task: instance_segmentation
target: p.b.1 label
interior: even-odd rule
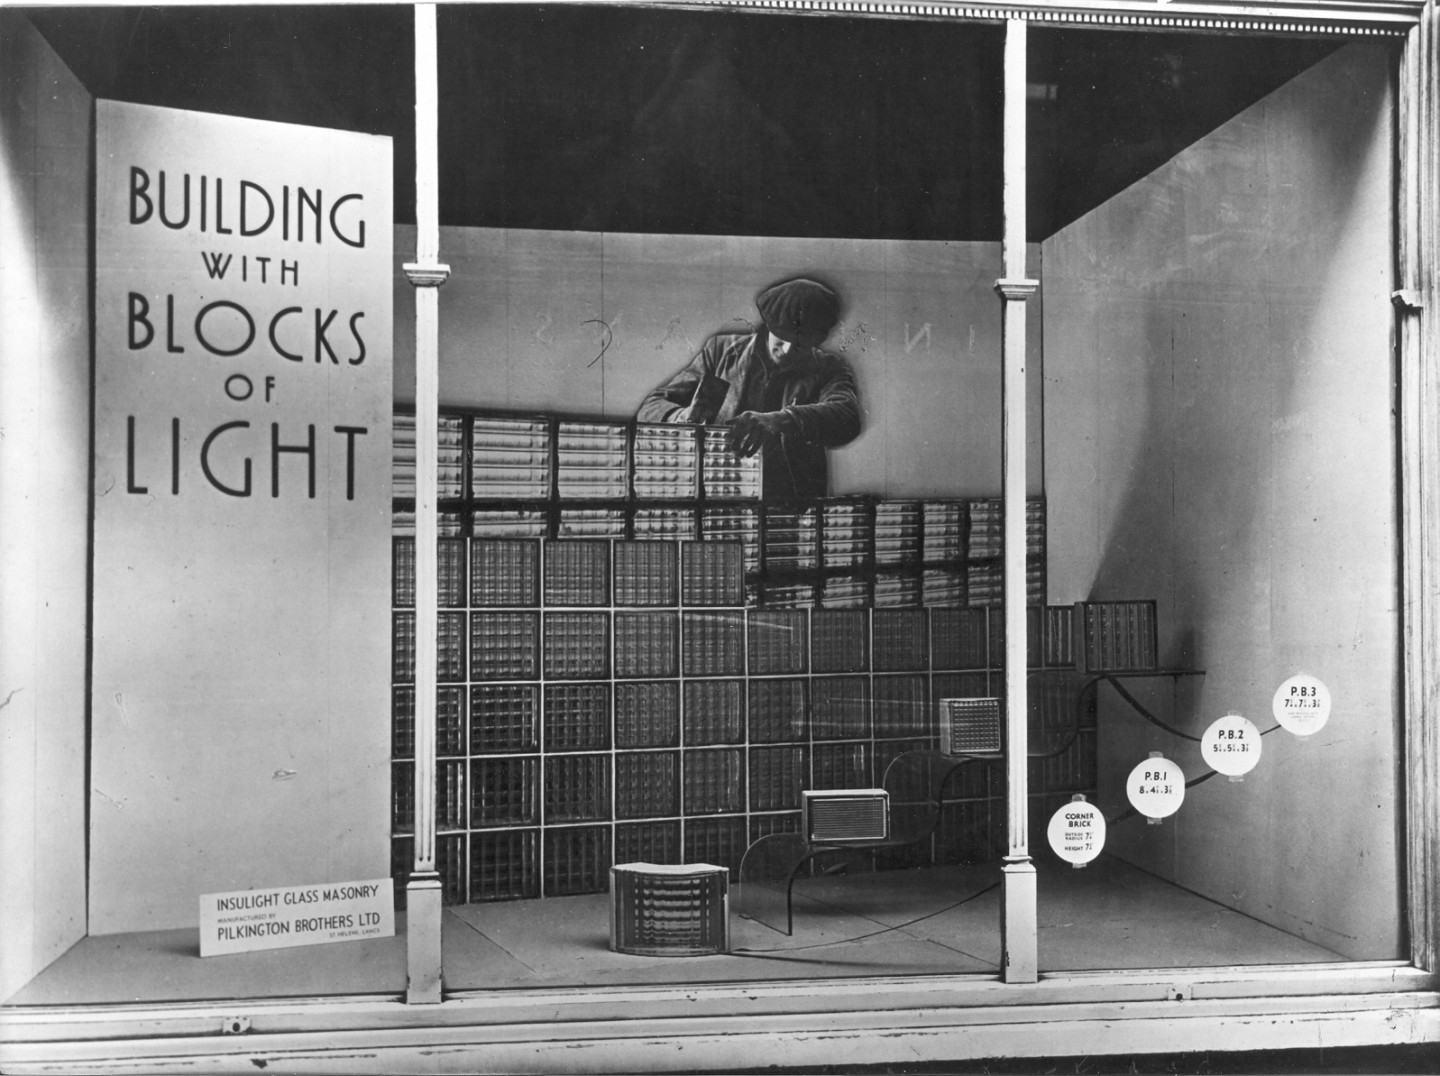
[[[1154,823],[1175,813],[1183,803],[1185,792],[1185,781],[1183,772],[1178,765],[1157,752],[1153,752],[1150,757],[1132,770],[1126,782],[1128,798],[1135,809]]]

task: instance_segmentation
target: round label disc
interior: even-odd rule
[[[1088,863],[1097,857],[1103,849],[1106,836],[1106,819],[1095,805],[1080,799],[1066,804],[1056,811],[1049,823],[1047,832],[1050,845],[1060,858],[1077,865]]]
[[[1239,714],[1228,714],[1212,723],[1202,737],[1201,749],[1204,760],[1218,773],[1230,776],[1240,776],[1255,768],[1261,755],[1262,745],[1259,729],[1250,721]]]
[[[1273,714],[1276,721],[1288,731],[1298,736],[1307,736],[1319,731],[1326,723],[1331,713],[1331,697],[1328,687],[1316,677],[1302,673],[1291,677],[1277,689],[1273,701]]]
[[[1177,764],[1163,757],[1156,756],[1143,761],[1131,771],[1126,784],[1129,800],[1136,810],[1150,818],[1163,818],[1175,813],[1183,803],[1185,792],[1185,780],[1183,772]]]

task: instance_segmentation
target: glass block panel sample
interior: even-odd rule
[[[875,676],[873,682],[873,723],[876,737],[893,737],[934,736],[938,731],[938,723],[927,710],[925,676]]]
[[[550,485],[550,452],[548,423],[542,419],[510,418],[473,418],[471,494],[478,499],[542,499],[548,496]]]
[[[611,813],[610,757],[604,754],[588,755],[561,755],[546,757],[544,761],[544,782],[545,824],[550,825],[556,823],[607,820]]]
[[[545,896],[564,896],[608,891],[610,860],[610,828],[606,826],[547,829],[544,836],[543,884]]]
[[[811,708],[811,736],[815,740],[855,739],[870,736],[870,699],[869,680],[864,677],[816,677],[811,682],[812,703]]]
[[[467,763],[463,760],[439,760],[435,768],[436,800],[436,827],[441,830],[462,830],[466,828],[466,778]]]
[[[751,743],[770,743],[803,741],[807,735],[806,681],[802,679],[749,680],[748,716],[749,738]]]
[[[814,673],[855,672],[869,669],[869,614],[862,610],[816,610],[810,616],[811,648],[811,666]]]
[[[1042,665],[1048,668],[1062,668],[1073,667],[1075,663],[1074,638],[1074,606],[1043,606],[1042,643]]]
[[[470,900],[477,902],[534,898],[540,895],[540,852],[539,829],[529,829],[472,834],[470,854]]]
[[[947,607],[962,606],[967,603],[966,586],[966,574],[957,569],[927,569],[922,572],[921,581],[921,602],[928,607]]]
[[[624,536],[624,515],[621,509],[562,508],[558,529],[558,537],[566,539],[591,537],[596,538],[619,538]]]
[[[466,754],[465,689],[460,686],[442,686],[437,689],[436,720],[436,750],[438,756],[453,756]]]
[[[797,746],[751,748],[749,759],[750,806],[752,810],[792,810],[801,805],[801,790],[807,786],[806,748]]]
[[[688,612],[683,614],[683,645],[682,667],[685,676],[728,676],[743,675],[745,670],[745,614],[740,611],[716,611],[712,612]]]
[[[876,575],[874,586],[873,602],[876,607],[919,607],[922,603],[922,595],[919,576],[911,572],[881,572]]]
[[[471,800],[471,825],[476,828],[496,826],[531,825],[539,822],[539,759],[532,756],[477,759],[472,761]]]
[[[472,687],[471,753],[486,754],[509,752],[535,752],[539,745],[539,686],[535,684],[486,685]]]
[[[707,507],[702,510],[701,523],[701,538],[705,541],[726,541],[739,542],[743,549],[744,569],[748,574],[759,570],[759,519],[757,509],[753,507]]]
[[[872,776],[870,760],[870,745],[866,743],[827,743],[815,745],[812,749],[813,787],[817,789],[852,789],[876,787]]]
[[[684,810],[687,815],[743,812],[745,808],[745,781],[744,752],[740,749],[703,749],[684,751],[683,766]]]
[[[440,612],[437,618],[437,678],[442,681],[462,681],[466,679],[465,662],[466,651],[465,640],[465,614],[461,612]]]
[[[393,834],[407,834],[414,832],[414,767],[412,762],[393,762],[391,769],[391,828]]]
[[[677,752],[660,752],[618,753],[615,758],[615,817],[620,819],[669,817],[679,814],[679,756]]]
[[[502,539],[521,538],[544,538],[548,530],[547,516],[544,511],[537,509],[504,510],[500,509],[480,509],[472,512],[472,536],[477,539],[488,538]]]
[[[740,862],[748,845],[746,819],[741,817],[686,820],[684,836],[684,863],[704,863],[727,867],[733,877],[738,876]]]
[[[870,506],[862,501],[829,501],[822,506],[822,546],[823,564],[827,569],[863,567],[869,560],[873,530]]]
[[[610,542],[598,540],[547,541],[544,545],[543,570],[543,592],[545,604],[549,606],[604,606],[609,604]]]
[[[656,864],[677,864],[681,862],[681,846],[680,823],[676,821],[644,822],[616,824],[614,835],[614,859],[617,864],[644,862]]]
[[[797,510],[767,505],[765,510],[764,561],[768,572],[815,569],[818,565],[818,549],[817,511],[814,507]]]
[[[393,416],[392,437],[392,495],[396,498],[414,498],[416,494],[416,419],[414,414],[397,413]]]
[[[439,875],[442,889],[442,905],[464,904],[467,900],[467,837],[463,834],[439,836],[436,842],[436,870]]]
[[[459,416],[440,415],[438,419],[437,436],[437,497],[442,499],[460,497],[464,486],[463,475],[464,446],[463,441],[463,419]]]
[[[437,601],[441,607],[463,607],[466,603],[466,555],[465,540],[458,538],[440,538],[437,544]]]
[[[678,571],[679,549],[677,542],[643,541],[617,541],[614,546],[614,580],[615,604],[625,606],[675,606],[679,592]]]
[[[472,613],[472,666],[476,680],[521,680],[538,678],[539,664],[539,614],[532,612],[478,612]]]
[[[624,748],[676,746],[679,742],[680,686],[676,681],[663,682],[635,682],[617,683],[614,687],[614,718],[616,747]]]
[[[971,561],[1003,557],[1003,505],[999,499],[972,500],[968,504],[969,526],[967,555]]]
[[[808,612],[803,609],[791,610],[751,610],[748,614],[748,670],[751,676],[806,672],[809,646],[808,629]]]
[[[621,610],[615,613],[614,665],[616,678],[660,678],[678,676],[679,618],[676,612],[630,612]]]
[[[868,581],[862,576],[834,576],[824,580],[819,599],[819,605],[825,608],[842,609],[855,609],[868,607],[871,603],[871,589]]]
[[[1045,516],[1045,501],[1040,498],[1027,499],[1026,510],[1026,549],[1027,557],[1043,557],[1045,550],[1046,521]]]
[[[966,554],[965,533],[965,512],[963,503],[952,501],[928,501],[923,503],[923,560],[928,563],[963,560]]]
[[[471,546],[472,568],[472,604],[483,607],[533,607],[538,605],[538,575],[541,543],[532,540],[474,539]]]
[[[742,743],[745,737],[744,681],[736,680],[696,680],[687,682],[684,687],[685,702],[684,715],[685,745],[690,746],[717,744]]]
[[[634,494],[637,499],[694,499],[698,494],[698,447],[695,430],[684,426],[640,424],[636,428],[634,438],[633,472]]]
[[[392,696],[392,758],[402,759],[413,757],[415,738],[414,687],[395,687]]]
[[[551,752],[607,749],[610,745],[609,685],[604,683],[546,684],[544,695],[545,706],[543,719],[545,750]]]
[[[396,682],[413,682],[415,663],[415,614],[411,612],[396,612],[392,618],[392,680]]]
[[[973,563],[968,564],[966,589],[968,605],[972,607],[996,607],[1001,605],[1003,600],[1003,565],[998,562]]]
[[[626,499],[628,491],[625,424],[561,422],[558,429],[558,458],[557,491],[560,499]]]
[[[688,606],[740,606],[744,600],[744,548],[740,542],[713,540],[702,542],[683,542],[682,547],[682,603]]]
[[[415,600],[415,551],[414,538],[396,538],[392,540],[392,604],[397,607],[413,607]]]
[[[757,500],[761,494],[761,461],[759,456],[741,457],[729,450],[727,443],[727,431],[719,428],[705,428],[703,436],[702,481],[705,498],[712,500]]]
[[[875,506],[875,564],[880,565],[897,565],[918,563],[921,558],[921,510],[918,502],[898,501],[883,501]]]
[[[875,671],[924,671],[928,666],[929,657],[928,636],[928,614],[923,609],[877,609],[872,614],[872,648]]]
[[[688,508],[637,508],[634,513],[632,529],[635,538],[649,538],[694,539],[698,532],[698,523],[695,509]]]
[[[603,679],[609,676],[609,615],[603,612],[550,612],[544,616],[544,666],[546,679]]]

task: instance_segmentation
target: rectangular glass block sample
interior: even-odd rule
[[[800,679],[757,679],[748,681],[748,719],[749,739],[751,743],[802,742],[807,736],[806,680]]]
[[[870,736],[870,683],[866,677],[816,676],[811,680],[811,737],[816,740],[853,739]]]
[[[544,818],[547,826],[556,823],[606,820],[611,816],[610,756],[606,754],[551,755],[544,759]]]
[[[839,609],[854,609],[865,608],[871,605],[871,588],[868,580],[862,576],[842,576],[830,576],[823,581],[819,598],[819,605],[824,608]]]
[[[562,508],[557,533],[559,538],[565,539],[580,538],[619,538],[624,536],[624,511],[618,508]]]
[[[463,431],[463,417],[442,415],[438,417],[437,436],[437,498],[444,499],[461,497],[464,486],[463,476],[464,456]]]
[[[395,612],[392,617],[392,681],[404,683],[413,682],[415,666],[415,614],[411,612]]]
[[[681,844],[680,823],[676,821],[660,821],[656,822],[637,822],[616,824],[614,832],[614,858],[616,863],[630,863],[677,864],[681,862]]]
[[[477,902],[534,898],[540,896],[540,852],[539,829],[525,829],[508,831],[473,833],[470,839],[470,900]]]
[[[410,762],[393,762],[391,768],[391,828],[393,834],[408,834],[414,831],[414,765]]]
[[[604,612],[547,612],[544,616],[544,667],[546,679],[604,679],[609,677],[609,614]]]
[[[546,684],[544,691],[544,743],[546,752],[558,752],[607,749],[610,745],[610,686],[605,683],[582,682],[578,683]]]
[[[614,684],[614,711],[615,745],[620,748],[676,746],[679,742],[680,712],[680,685],[674,681],[662,682],[628,682]]]
[[[539,746],[539,684],[483,684],[472,687],[471,754],[491,754],[509,752],[535,752]]]
[[[476,680],[520,680],[537,679],[539,671],[539,640],[540,614],[533,612],[477,612],[472,613],[472,666]]]
[[[698,445],[695,429],[685,426],[640,424],[635,429],[633,448],[633,472],[634,494],[637,499],[694,499],[698,494]]]
[[[1042,640],[1042,666],[1049,668],[1062,668],[1073,667],[1075,663],[1074,640],[1074,610],[1072,606],[1044,606],[1043,611]]]
[[[924,609],[877,609],[872,614],[872,659],[876,671],[924,671],[929,664],[928,615]]]
[[[750,810],[792,810],[801,805],[801,791],[808,786],[805,747],[791,746],[751,748],[749,755]]]
[[[605,606],[609,604],[610,590],[610,542],[602,540],[567,540],[546,542],[543,551],[543,595],[546,606]]]
[[[1003,557],[1004,546],[1003,523],[1003,505],[999,499],[972,500],[968,504],[969,526],[967,554],[972,561]]]
[[[766,570],[770,572],[808,570],[818,567],[818,547],[817,512],[815,508],[795,509],[767,506],[765,510],[764,559]]]
[[[872,552],[873,524],[871,505],[858,501],[831,501],[822,506],[822,546],[823,564],[827,569],[844,568],[862,568],[868,563]]]
[[[684,684],[684,733],[686,746],[741,743],[745,740],[745,683],[739,680],[691,680]]]
[[[544,538],[548,532],[548,520],[545,512],[539,509],[477,509],[472,514],[472,534],[474,538]]]
[[[748,615],[748,670],[751,675],[802,673],[807,670],[809,645],[808,630],[808,612],[804,609],[789,610],[749,610]]]
[[[586,826],[546,829],[544,836],[543,885],[545,896],[561,896],[608,891],[611,861],[610,842],[610,826]]]
[[[759,569],[759,518],[757,509],[753,507],[707,507],[701,510],[701,540],[706,541],[722,541],[739,542],[742,546],[745,573],[753,573]]]
[[[679,545],[673,541],[645,541],[623,540],[614,543],[614,590],[615,604],[623,606],[675,606],[679,596]]]
[[[925,569],[921,576],[921,600],[924,605],[930,607],[953,607],[967,604],[966,582],[967,574],[958,569]]]
[[[702,482],[705,499],[713,500],[757,500],[761,494],[761,462],[759,456],[740,457],[728,448],[728,432],[721,428],[706,428],[703,435]]]
[[[466,828],[466,790],[467,762],[463,760],[439,760],[435,768],[436,825],[439,830],[462,830]]]
[[[437,601],[441,607],[463,607],[466,603],[466,541],[459,538],[440,538],[437,544]]]
[[[403,759],[413,757],[415,741],[415,714],[414,710],[415,698],[413,687],[395,687],[392,694],[392,758]]]
[[[744,548],[739,542],[714,540],[702,542],[682,542],[682,580],[681,591],[682,603],[687,606],[738,606],[744,603]]]
[[[741,860],[748,846],[746,818],[734,817],[686,820],[684,834],[684,863],[705,863],[728,868],[733,876],[738,875]]]
[[[869,669],[869,652],[870,614],[863,610],[816,610],[810,616],[811,650],[811,666],[814,673],[859,672]]]
[[[823,743],[812,746],[812,787],[816,789],[855,789],[876,787],[871,770],[870,745],[866,743]]]
[[[933,736],[938,726],[927,709],[926,680],[925,676],[876,676],[873,680],[873,723],[876,737],[896,737]]]
[[[416,418],[414,414],[398,413],[393,415],[392,436],[392,497],[412,500],[416,495]]]
[[[412,538],[396,538],[392,540],[392,604],[396,607],[406,608],[415,606],[415,546]]]
[[[437,617],[437,678],[442,681],[462,681],[466,679],[465,612],[440,612]]]
[[[466,754],[465,688],[461,686],[441,686],[437,688],[436,713],[436,751],[438,756],[457,756]]]
[[[537,824],[539,820],[540,759],[532,756],[509,757],[476,759],[472,761],[471,800],[471,824],[473,828]]]
[[[435,847],[435,868],[440,877],[442,893],[442,904],[451,905],[466,903],[468,898],[467,855],[468,838],[463,834],[438,836]]]
[[[671,751],[656,752],[617,753],[615,757],[615,815],[617,819],[673,817],[679,813],[679,782],[680,766],[678,753]]]
[[[874,583],[873,602],[876,607],[918,607],[923,603],[919,577],[912,572],[878,572]]]
[[[965,531],[965,512],[963,503],[951,501],[928,501],[923,503],[923,560],[927,563],[963,560],[966,554]]]
[[[1156,603],[1153,599],[1078,603],[1075,608],[1075,623],[1077,635],[1076,658],[1087,671],[1151,670],[1157,667],[1157,634]]]
[[[697,514],[695,508],[663,508],[641,507],[634,510],[632,529],[635,538],[663,538],[691,540],[697,536],[698,530]]]
[[[472,467],[471,494],[481,500],[535,500],[547,498],[550,488],[550,456],[549,423],[543,419],[513,418],[486,418],[477,416],[472,421]]]
[[[513,540],[475,538],[471,545],[472,575],[471,604],[483,607],[533,607],[538,605],[538,578],[540,555],[540,542],[521,538]]]
[[[1003,599],[1003,565],[997,562],[973,562],[968,565],[966,586],[967,604],[972,607],[992,607],[1001,606]]]
[[[687,612],[682,615],[683,638],[682,667],[685,676],[728,676],[743,675],[745,671],[745,612],[732,610],[717,610],[712,612]]]
[[[557,491],[560,499],[625,499],[628,495],[626,429],[624,424],[561,422],[558,428],[558,456]]]
[[[740,749],[703,749],[684,751],[683,764],[684,813],[688,815],[743,812],[745,808],[745,783],[744,752]]]
[[[898,501],[882,501],[875,506],[875,564],[880,565],[897,565],[918,563],[921,558],[921,510],[918,502]]]
[[[671,611],[636,612],[621,610],[614,614],[614,665],[616,678],[662,678],[678,676],[679,644],[679,626],[678,613]]]

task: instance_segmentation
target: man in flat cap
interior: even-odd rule
[[[731,449],[747,457],[763,450],[762,477],[765,497],[816,498],[828,494],[827,449],[854,441],[862,429],[855,376],[845,361],[818,348],[839,320],[839,299],[833,290],[816,281],[799,278],[772,285],[756,296],[763,327],[748,333],[716,333],[683,369],[644,398],[636,417],[643,422],[728,425]]]

